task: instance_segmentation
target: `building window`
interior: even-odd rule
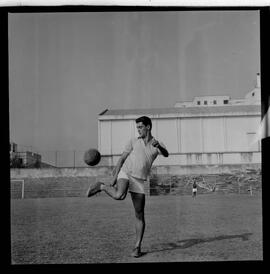
[[[200,105],[200,101],[197,101],[197,105]]]
[[[256,94],[253,92],[252,95],[253,96]]]
[[[224,100],[224,104],[228,104],[228,100]]]
[[[213,104],[217,104],[217,101],[215,100],[214,99]]]
[[[204,105],[207,105],[207,101],[204,101]]]

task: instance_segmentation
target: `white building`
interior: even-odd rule
[[[167,166],[178,165],[223,165],[261,163],[261,151],[259,142],[252,143],[261,120],[260,91],[260,87],[257,82],[256,88],[247,94],[244,99],[232,100],[227,96],[215,96],[195,97],[192,102],[177,103],[173,108],[147,109],[133,109],[107,110],[99,115],[98,124],[98,135],[99,137],[98,148],[103,156],[103,164],[115,165],[128,139],[137,135],[135,119],[144,115],[149,116],[152,120],[153,125],[152,132],[153,136],[165,144],[170,154],[169,158],[158,157],[153,165],[163,165]],[[198,101],[203,102],[198,105]]]

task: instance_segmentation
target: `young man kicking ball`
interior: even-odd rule
[[[136,119],[136,126],[140,137],[131,139],[126,146],[112,173],[113,177],[110,186],[102,182],[97,182],[88,188],[87,197],[90,197],[101,191],[103,191],[116,200],[124,200],[129,190],[135,211],[136,222],[135,224],[136,232],[136,240],[135,247],[131,256],[138,257],[142,256],[141,249],[141,245],[145,228],[145,221],[144,214],[145,200],[144,183],[149,175],[151,167],[158,154],[168,158],[169,154],[164,144],[158,142],[151,134],[152,125],[151,118],[144,116]]]

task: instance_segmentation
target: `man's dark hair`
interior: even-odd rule
[[[146,116],[141,116],[143,117],[140,117],[135,120],[137,124],[138,123],[142,122],[145,126],[151,125],[150,126],[150,131],[152,128],[152,122],[150,118]]]

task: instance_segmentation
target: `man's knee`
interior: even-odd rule
[[[126,193],[119,193],[117,192],[114,197],[115,200],[124,200],[126,196]]]
[[[137,211],[139,210],[135,210],[135,215],[138,220],[144,221],[144,211],[143,210]]]

